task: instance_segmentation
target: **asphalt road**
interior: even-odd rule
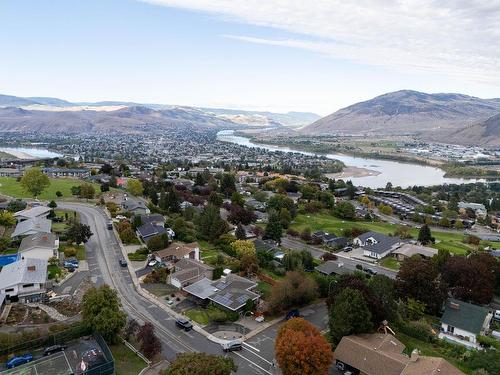
[[[154,325],[158,336],[163,344],[162,353],[170,362],[180,353],[187,352],[203,352],[219,355],[223,354],[220,345],[210,341],[204,336],[194,331],[186,332],[177,328],[175,324],[175,319],[166,312],[139,294],[134,287],[132,279],[127,268],[121,267],[118,262],[123,256],[113,231],[107,229],[108,218],[100,208],[86,205],[60,202],[57,206],[62,209],[74,210],[80,213],[81,221],[90,226],[93,235],[86,245],[86,252],[91,280],[96,285],[108,284],[118,292],[124,311],[131,317],[142,323],[148,321]],[[269,360],[258,358],[259,353],[247,347],[241,353],[230,353],[238,367],[238,374],[270,374],[262,369]],[[252,355],[253,351],[256,355]]]

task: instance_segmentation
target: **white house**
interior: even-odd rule
[[[47,261],[43,259],[22,258],[13,263],[7,265],[3,267],[0,273],[0,294],[4,294],[7,299],[14,299],[18,298],[22,302],[39,301],[45,293],[45,285],[47,278]]]
[[[401,239],[397,237],[391,237],[380,233],[374,232],[366,232],[353,239],[353,244],[363,248],[363,254],[364,256],[376,259],[381,259],[388,255],[398,248],[401,244]]]
[[[12,239],[13,238],[24,236],[28,236],[33,234],[42,233],[51,233],[51,226],[52,222],[46,218],[38,217],[37,218],[29,219],[22,221],[18,222],[14,231],[11,235]]]
[[[14,216],[18,221],[19,222],[31,219],[43,218],[47,218],[47,217],[51,210],[51,208],[44,206],[36,206],[36,207],[24,209],[24,210],[14,213]]]
[[[473,348],[480,349],[477,340],[477,336],[483,334],[488,329],[493,315],[485,308],[458,300],[450,298],[446,301],[445,311],[441,319],[441,330],[439,338]]]
[[[22,240],[19,248],[19,252],[23,258],[28,258],[41,259],[48,260],[53,257],[58,257],[59,240],[55,234],[49,233],[38,233],[26,237]]]

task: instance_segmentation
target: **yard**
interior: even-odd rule
[[[397,228],[397,225],[385,222],[350,221],[337,218],[325,212],[314,214],[298,214],[290,228],[300,232],[306,228],[310,228],[312,232],[321,230],[341,236],[343,229],[358,228],[362,228],[369,231],[376,231],[388,235],[394,233]],[[432,234],[436,239],[436,244],[432,247],[446,249],[455,254],[464,254],[471,248],[462,242],[464,238],[463,234],[438,231],[432,229]],[[414,228],[409,232],[414,238],[418,238],[418,229]]]
[[[196,308],[186,311],[186,316],[190,319],[202,325],[207,325],[213,322],[224,322],[230,320],[228,314],[224,311],[214,306],[210,306],[205,309],[201,308]]]
[[[48,279],[51,280],[59,277],[63,274],[63,270],[59,267],[56,265],[48,265],[47,269],[48,273]]]
[[[86,259],[86,255],[85,246],[83,245],[78,245],[78,246],[75,244],[69,245],[66,243],[61,243],[59,247],[59,252],[65,252],[65,255],[67,258],[75,256],[78,260],[84,260]],[[73,249],[77,252],[73,255],[74,252]]]
[[[71,191],[71,187],[81,185],[84,181],[76,179],[69,179],[62,178],[58,179],[50,179],[50,185],[38,198],[42,200],[52,200],[68,198],[73,198]],[[19,182],[15,178],[5,177],[0,177],[0,194],[10,196],[16,198],[33,198],[31,195],[23,190]],[[61,198],[56,197],[56,191],[60,191],[63,194]],[[96,190],[96,192],[100,192],[98,184],[92,184]]]
[[[391,256],[387,256],[389,257],[386,257],[379,262],[380,265],[384,267],[396,270],[399,270],[400,266],[400,262],[399,262],[394,258]]]
[[[262,297],[264,300],[268,298],[269,297],[271,293],[272,285],[264,281],[258,281],[257,284],[257,290],[261,293]]]
[[[140,373],[146,366],[147,368],[147,363],[122,343],[119,344],[109,345],[111,351],[115,362],[115,375],[136,375]]]

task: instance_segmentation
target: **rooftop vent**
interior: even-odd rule
[[[36,266],[34,265],[30,265],[32,266],[28,266],[27,269],[29,271],[34,271],[36,270]]]

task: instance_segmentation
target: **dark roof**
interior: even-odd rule
[[[348,239],[345,237],[337,237],[326,241],[328,245],[344,246],[345,245],[348,243]]]
[[[399,238],[392,237],[388,237],[388,239],[385,239],[372,245],[367,245],[363,247],[363,251],[364,250],[372,252],[379,254],[382,254],[386,252],[392,248],[392,246],[400,242]]]
[[[255,247],[257,251],[263,251],[270,252],[276,249],[278,247],[277,246],[273,241],[267,240],[256,239],[254,242]]]
[[[441,319],[441,322],[466,331],[477,334],[481,332],[484,323],[488,313],[487,309],[477,305],[475,305],[451,298],[448,299],[445,307],[445,311]]]
[[[358,236],[357,238],[364,242],[368,239],[370,238],[374,238],[377,242],[380,242],[389,239],[394,238],[381,233],[372,231],[369,231]]]
[[[161,234],[165,232],[166,232],[166,230],[163,226],[151,224],[152,223],[146,223],[137,228],[137,230],[139,234],[142,238],[145,238]]]
[[[348,273],[352,272],[350,271],[344,267],[339,267],[337,262],[331,261],[326,261],[326,262],[320,265],[315,268],[317,271],[326,275],[337,274],[342,274]]]
[[[160,222],[164,223],[165,219],[164,219],[163,215],[159,214],[150,214],[146,215],[141,215],[141,221],[143,225],[149,223],[156,223]]]

